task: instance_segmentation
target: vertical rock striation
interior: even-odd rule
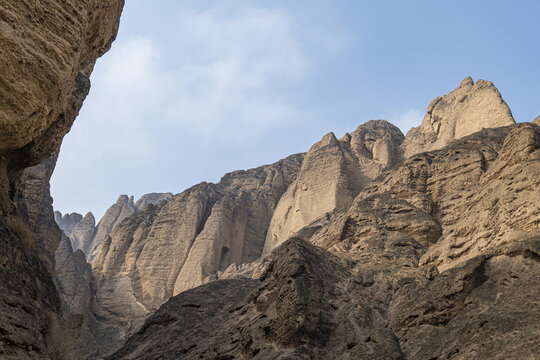
[[[353,133],[347,134],[341,139],[337,140],[333,133],[326,134],[322,140],[311,147],[306,156],[297,179],[288,189],[280,201],[273,216],[266,239],[264,250],[266,255],[303,227],[327,213],[347,208],[358,193],[367,185],[384,171],[391,169],[402,161],[402,155],[400,146],[403,141],[404,136],[398,128],[383,120],[368,122],[359,126]]]
[[[96,299],[93,310],[100,319],[119,328],[120,335],[127,336],[138,329],[145,317],[155,310],[173,295],[218,278],[223,271],[239,268],[258,259],[263,249],[266,232],[276,205],[288,186],[294,181],[302,163],[303,155],[294,155],[276,163],[245,171],[238,171],[225,175],[218,184],[204,183],[195,186],[157,206],[149,205],[120,222],[103,242],[96,257],[91,261],[96,281]]]

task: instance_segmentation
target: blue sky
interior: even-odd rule
[[[140,195],[150,192],[179,192],[201,181],[217,182],[224,173],[274,162],[290,154],[306,151],[327,132],[332,131],[339,137],[369,119],[387,119],[405,131],[419,125],[429,101],[454,89],[467,75],[493,81],[511,108],[516,121],[530,121],[540,114],[540,25],[540,1],[316,1],[226,1],[126,0],[118,37],[111,50],[99,60],[92,75],[91,91],[70,133],[66,135],[51,185],[55,209],[65,212],[93,212],[99,218],[120,194]]]

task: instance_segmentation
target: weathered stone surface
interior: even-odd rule
[[[97,226],[95,224],[95,220],[94,215],[90,212],[83,217],[77,213],[66,214],[64,215],[57,211],[55,213],[55,220],[59,226],[70,239],[72,245],[74,250],[81,249],[85,255],[93,258],[97,252],[100,245],[110,234],[117,224],[118,224],[127,217],[137,212],[143,211],[149,205],[159,205],[164,202],[168,202],[172,197],[172,193],[150,193],[144,195],[134,203],[133,196],[121,195],[115,203],[109,207]]]
[[[271,254],[272,259],[260,280],[227,280],[211,283],[183,293],[173,298],[160,308],[126,344],[123,349],[109,359],[149,359],[158,356],[174,358],[180,355],[187,359],[224,359],[228,358],[249,359],[401,359],[401,353],[397,339],[392,332],[387,330],[381,314],[376,310],[362,309],[361,304],[370,298],[362,283],[350,281],[353,263],[294,237]],[[210,337],[208,332],[210,322],[212,327]]]
[[[120,195],[116,203],[109,207],[101,219],[96,228],[95,234],[88,248],[89,249],[87,253],[90,261],[97,255],[98,249],[115,227],[118,224],[123,220],[136,212],[137,210],[134,204],[134,200],[133,196],[128,197],[127,195]]]
[[[537,125],[540,126],[540,116],[536,117],[532,122],[532,123]]]
[[[322,140],[311,147],[306,156],[297,179],[289,188],[278,204],[268,231],[264,251],[265,255],[285,241],[300,229],[326,213],[347,208],[358,193],[367,185],[384,171],[391,169],[402,161],[402,155],[400,146],[403,140],[403,135],[398,128],[383,120],[368,122],[359,126],[353,133],[347,134],[341,139],[337,140],[333,133],[325,135]]]
[[[534,294],[540,291],[540,202],[538,198],[540,191],[540,127],[526,123],[480,131],[453,142],[441,149],[412,156],[400,166],[383,174],[362,190],[347,209],[333,211],[318,218],[245,273],[260,280],[220,280],[180,294],[166,302],[111,359],[175,358],[302,359],[433,359],[437,358],[470,359],[534,358],[540,350],[539,306]]]
[[[173,198],[173,194],[169,192],[170,193],[152,193],[146,194],[136,201],[135,205],[136,211],[141,211],[145,210],[146,206],[150,205],[154,205],[158,206],[163,202],[168,202]]]
[[[128,217],[118,224],[104,241],[92,263],[97,289],[94,311],[98,317],[118,327],[121,335],[127,336],[140,327],[145,317],[155,310],[173,295],[215,279],[230,266],[237,266],[257,260],[260,256],[263,248],[267,229],[274,210],[281,196],[296,177],[303,159],[303,155],[294,155],[276,163],[245,171],[238,171],[225,175],[218,184],[202,183],[174,196],[169,202],[156,206],[146,206],[145,210]]]
[[[486,128],[491,128],[510,125],[515,123],[509,108],[502,98],[499,92],[491,82],[479,79],[476,83],[468,76],[455,90],[442,97],[438,97],[431,102],[421,125],[409,131],[403,145],[407,157],[421,152],[440,149],[450,142]]]
[[[91,212],[87,213],[83,218],[79,213],[74,213],[63,215],[59,212],[55,210],[55,220],[60,228],[69,238],[74,251],[81,249],[84,254],[87,254],[92,244],[92,240],[94,236],[96,228],[95,223],[95,218]]]
[[[57,359],[70,358],[64,341],[65,325],[61,312],[60,299],[53,282],[54,254],[61,238],[61,232],[55,224],[48,184],[62,138],[69,129],[90,87],[89,77],[96,59],[108,49],[116,34],[123,0],[83,1],[20,0],[0,2],[0,132],[0,359]]]

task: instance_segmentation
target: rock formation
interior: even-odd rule
[[[117,224],[129,216],[137,212],[143,211],[149,205],[158,205],[169,200],[173,197],[172,193],[151,193],[143,195],[134,205],[133,196],[121,195],[115,203],[109,207],[96,228],[94,215],[89,211],[83,218],[81,214],[75,213],[62,215],[59,211],[55,211],[55,219],[60,228],[69,237],[74,251],[81,249],[85,255],[93,258],[97,252],[100,245],[110,234]]]
[[[85,255],[89,252],[95,232],[95,218],[91,212],[87,213],[83,218],[81,214],[75,213],[62,215],[59,211],[55,211],[55,220],[59,227],[70,240],[71,245],[74,251],[81,249]]]
[[[420,126],[409,131],[403,147],[407,157],[423,151],[440,149],[453,140],[461,138],[483,129],[509,125],[515,123],[509,108],[494,85],[490,81],[480,80],[476,83],[468,76],[455,90],[442,97],[438,97],[432,101],[428,107],[427,112]]]
[[[494,114],[490,105],[474,110],[469,108],[464,114],[476,113],[475,118],[488,121],[469,136],[462,129],[451,137],[427,142],[406,159],[400,158],[389,168],[362,184],[347,205],[329,207],[257,262],[248,266],[249,271],[224,272],[218,280],[176,295],[157,310],[111,359],[152,359],[158,357],[196,359],[437,359],[484,359],[533,358],[540,352],[540,328],[537,320],[540,310],[535,294],[540,290],[540,126],[525,123],[500,126],[487,115]],[[341,142],[328,135],[306,155],[295,183],[300,190],[307,161],[317,164],[317,159],[309,159],[319,151],[321,172],[331,168],[323,159],[335,155],[332,165],[338,161]],[[441,129],[461,126],[461,119],[442,116]],[[412,130],[402,142],[405,154],[419,134]],[[457,109],[466,101],[455,95],[452,102],[446,97],[446,109]],[[483,95],[489,99],[493,94],[490,83],[478,81],[489,89]],[[474,103],[490,104],[476,93]],[[356,174],[365,174],[363,167],[356,167]],[[467,81],[460,87],[475,87]]]
[[[0,84],[0,359],[55,359],[68,358],[65,339],[66,331],[59,295],[53,282],[54,254],[61,238],[61,232],[55,224],[48,187],[60,142],[72,124],[89,89],[89,77],[96,59],[108,50],[115,37],[123,4],[123,0],[89,1],[81,2],[69,0],[60,3],[48,0],[2,1],[0,8],[0,70],[2,77]]]
[[[97,316],[118,327],[120,332],[127,335],[139,328],[146,316],[155,310],[173,295],[219,277],[229,267],[236,268],[256,260],[260,257],[264,244],[266,232],[274,210],[280,198],[295,178],[300,168],[303,155],[294,155],[276,163],[245,171],[239,171],[225,175],[218,184],[202,183],[174,196],[170,201],[157,206],[146,206],[144,211],[138,212],[122,221],[105,240],[92,264],[96,282],[96,298],[94,309]]]
[[[167,192],[169,193],[149,193],[144,195],[139,199],[135,202],[135,207],[139,212],[145,210],[148,205],[153,205],[158,206],[165,202],[170,201],[173,197],[173,193]]]
[[[289,188],[279,203],[268,231],[264,252],[266,254],[293,235],[294,233],[326,213],[347,208],[359,191],[384,171],[392,168],[402,160],[402,155],[400,147],[404,137],[400,130],[393,125],[383,120],[368,122],[359,126],[353,133],[347,134],[341,139],[337,140],[333,133],[326,134],[322,140],[311,147],[306,156],[297,179]]]
[[[116,36],[123,0],[52,1],[48,0],[23,0],[0,3],[0,271],[0,359],[93,359],[108,355],[129,339],[110,359],[196,358],[201,359],[482,359],[535,358],[540,351],[539,303],[536,296],[540,290],[540,128],[537,117],[532,123],[515,124],[510,111],[493,84],[466,78],[456,90],[432,102],[421,125],[403,136],[399,130],[385,121],[370,121],[339,140],[329,133],[305,155],[293,155],[272,165],[226,174],[218,184],[201,183],[179,194],[147,194],[138,201],[122,195],[96,226],[93,214],[55,215],[65,233],[56,225],[48,186],[62,139],[71,126],[90,88],[89,77],[96,59],[108,49]]]

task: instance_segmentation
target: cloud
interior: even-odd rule
[[[97,97],[87,107],[86,115],[95,118],[110,119],[110,123],[130,129],[124,135],[143,145],[152,146],[153,142],[159,141],[156,135],[160,128],[169,131],[187,132],[209,141],[219,136],[239,139],[262,135],[269,127],[300,121],[305,118],[304,114],[289,101],[286,90],[304,78],[309,70],[309,60],[302,50],[301,41],[296,35],[292,19],[285,11],[253,8],[242,9],[216,8],[198,12],[183,12],[178,15],[178,26],[170,38],[171,43],[163,43],[149,37],[131,37],[116,44],[97,69],[92,79],[96,86],[93,90]]]

